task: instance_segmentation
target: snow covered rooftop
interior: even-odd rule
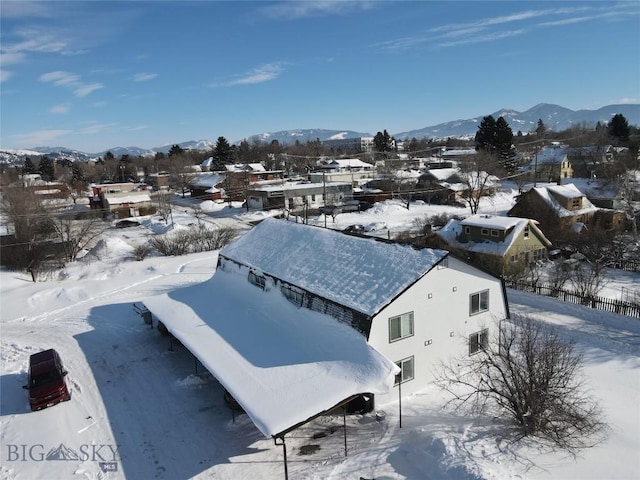
[[[309,183],[283,183],[279,182],[274,184],[261,184],[251,186],[251,191],[277,192],[284,191],[290,191],[307,190],[313,188],[321,189],[335,187],[342,187],[351,185],[351,182],[339,182]]]
[[[105,194],[105,198],[110,205],[130,203],[134,203],[151,202],[150,194],[146,191],[132,191],[130,192],[120,192],[113,194]]]
[[[551,185],[545,186],[548,190],[567,199],[578,198],[585,196],[573,183],[569,183],[564,185]]]
[[[214,173],[209,173],[207,174],[202,174],[197,177],[190,182],[190,185],[194,187],[205,188],[210,187],[208,188],[214,187],[220,183],[225,180],[226,176]]]
[[[503,230],[513,227],[524,221],[528,224],[528,219],[523,219],[515,217],[498,216],[492,215],[479,214],[477,215],[473,215],[466,218],[460,222],[463,226],[473,226]]]
[[[553,185],[542,187],[534,187],[535,192],[553,209],[557,216],[562,217],[567,217],[581,215],[587,213],[594,212],[599,209],[593,205],[577,188],[574,184],[567,184],[561,186],[557,185]],[[567,199],[578,198],[582,197],[582,208],[578,210],[568,210],[557,201],[551,193],[552,192]]]
[[[560,164],[567,156],[567,147],[561,145],[545,146],[537,153],[532,160],[531,165],[540,164]]]
[[[250,163],[246,164],[241,164],[225,165],[226,171],[237,172],[245,172],[249,171],[258,172],[264,172],[266,171],[264,167],[261,163]]]
[[[349,159],[335,159],[328,163],[322,166],[325,168],[333,168],[337,166],[340,168],[373,168],[372,164],[364,162],[357,158],[353,158]]]
[[[461,221],[455,220],[450,220],[443,228],[436,232],[438,236],[444,239],[449,245],[454,246],[475,252],[495,255],[504,256],[527,225],[531,230],[540,240],[544,244],[548,247],[552,244],[544,235],[542,231],[538,228],[538,222],[534,220],[524,218],[487,215],[482,215],[473,215]],[[471,226],[484,228],[495,229],[508,232],[502,241],[496,241],[487,239],[480,241],[468,241],[462,244],[458,240],[462,233],[462,227]]]
[[[398,295],[437,264],[448,252],[442,250],[416,249],[410,246],[384,242],[373,239],[347,235],[334,230],[277,220],[271,218],[265,220],[249,232],[221,250],[220,255],[250,267],[367,315],[374,315]]]
[[[428,169],[426,174],[434,178],[439,181],[445,181],[452,177],[460,174],[460,170],[457,168],[439,168],[435,169]]]
[[[327,315],[297,307],[286,299],[279,290],[265,291],[249,283],[244,275],[218,270],[209,281],[145,299],[144,304],[168,329],[219,381],[243,408],[260,431],[267,436],[276,436],[360,393],[383,394],[393,387],[397,366],[368,345],[364,336]]]

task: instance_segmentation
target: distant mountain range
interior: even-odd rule
[[[535,130],[538,120],[542,120],[548,130],[561,131],[575,125],[583,124],[593,127],[597,122],[608,123],[613,116],[619,113],[625,116],[630,125],[640,125],[640,104],[626,104],[610,105],[594,110],[580,110],[574,111],[558,105],[541,103],[523,112],[507,109],[503,109],[491,114],[496,119],[501,116],[505,119],[515,134],[519,131],[523,133],[527,133]],[[452,121],[420,129],[392,134],[396,139],[425,138],[472,137],[474,136],[484,115],[472,119]]]
[[[574,111],[558,105],[541,103],[523,112],[507,109],[503,109],[491,114],[494,118],[504,117],[515,134],[519,131],[525,133],[535,130],[538,120],[542,120],[549,130],[560,131],[581,124],[591,127],[599,122],[607,124],[613,115],[620,113],[625,116],[630,125],[640,126],[640,104],[624,104],[610,105],[594,110],[580,110]],[[117,158],[123,155],[138,156],[152,156],[159,152],[168,153],[173,144],[149,149],[144,149],[137,147],[114,147],[106,151],[94,153],[86,153],[63,147],[39,147],[28,150],[10,150],[0,149],[0,163],[21,163],[27,157],[46,154],[55,159],[62,159],[86,161],[99,158],[109,151]],[[321,141],[372,136],[377,132],[359,132],[347,130],[315,129],[296,129],[252,135],[246,139],[251,143],[255,141],[269,143],[275,140],[282,144],[304,143],[318,139]],[[470,119],[452,121],[405,132],[391,133],[397,140],[416,138],[442,139],[450,137],[461,138],[473,138],[484,115]],[[211,151],[216,143],[209,140],[199,140],[177,143],[181,148],[203,151]]]

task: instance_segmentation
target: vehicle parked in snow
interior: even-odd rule
[[[343,230],[343,232],[351,234],[362,234],[365,232],[365,228],[363,225],[359,224],[355,224],[347,227]]]
[[[60,357],[56,350],[52,349],[48,349],[31,355],[29,362],[28,383],[22,387],[29,391],[29,402],[32,410],[38,410],[52,406],[62,401],[70,401],[71,395],[66,383],[66,378],[67,372],[64,368]]]
[[[383,230],[388,228],[386,223],[384,222],[374,222],[364,226],[366,232],[371,232],[376,231]]]

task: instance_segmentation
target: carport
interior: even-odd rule
[[[384,394],[392,390],[398,367],[367,344],[365,337],[354,329],[325,314],[301,308],[287,300],[277,289],[265,291],[249,283],[243,274],[218,270],[209,281],[144,299],[144,304],[157,320],[194,355],[234,398],[264,435],[273,438],[275,445],[283,446],[285,479],[287,478],[286,435],[300,426],[330,411],[345,405],[361,393]],[[346,455],[346,422],[345,418],[345,451]]]

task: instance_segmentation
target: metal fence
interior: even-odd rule
[[[563,301],[587,306],[591,308],[619,314],[640,319],[640,304],[631,302],[597,296],[590,296],[584,297],[574,292],[554,287],[548,284],[534,283],[519,281],[506,281],[507,287],[527,292],[553,297]]]

